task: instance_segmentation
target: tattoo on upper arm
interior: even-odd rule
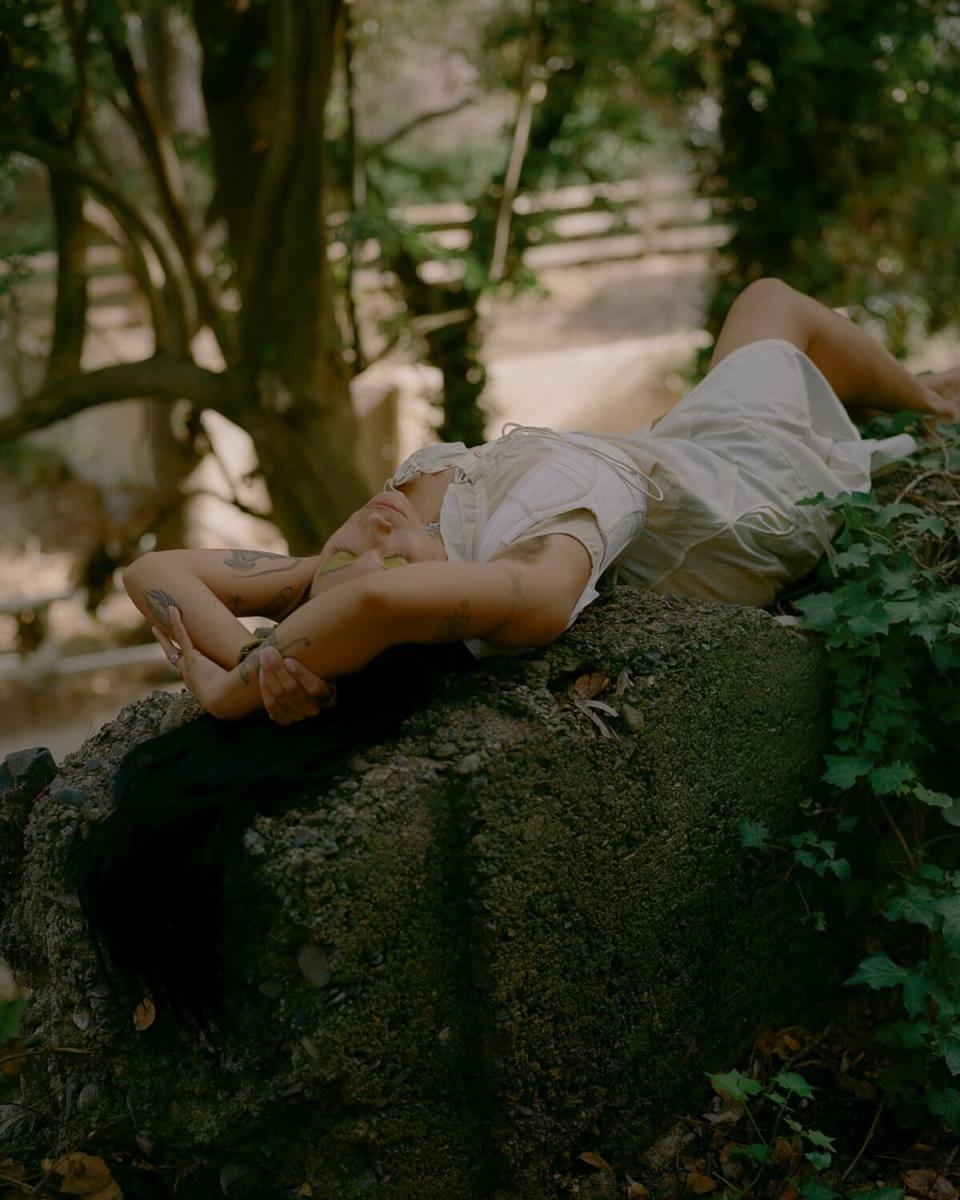
[[[143,590],[144,600],[152,618],[166,630],[170,631],[170,627],[167,615],[167,609],[171,606],[180,607],[173,596],[162,589],[156,588]]]
[[[236,613],[245,607],[245,603],[242,597],[236,594],[232,594],[227,597],[226,603],[231,612]]]
[[[300,564],[301,559],[266,551],[254,551],[239,549],[234,549],[228,558],[223,560],[224,564],[232,569],[243,573],[248,577],[258,576],[290,570]],[[253,569],[261,559],[274,560],[284,560],[284,566],[275,566],[260,570]]]

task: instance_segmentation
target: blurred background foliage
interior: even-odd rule
[[[443,372],[439,436],[476,441],[484,436],[482,331],[475,312],[481,295],[533,285],[521,256],[537,220],[511,222],[505,247],[496,244],[505,188],[519,193],[575,183],[640,177],[655,169],[689,169],[732,237],[717,254],[707,325],[714,334],[735,294],[752,279],[771,274],[848,311],[905,355],[928,335],[957,323],[959,259],[956,236],[960,162],[959,11],[956,0],[481,0],[356,0],[342,6],[332,45],[316,50],[334,59],[325,133],[329,160],[328,207],[349,213],[345,234],[352,248],[376,237],[394,281],[395,311],[386,321],[387,338]],[[0,120],[7,131],[23,130],[122,175],[124,186],[137,203],[150,204],[153,188],[121,75],[126,54],[167,117],[191,203],[209,234],[216,222],[218,186],[198,82],[202,63],[217,60],[252,90],[269,82],[278,57],[273,40],[219,38],[211,22],[195,25],[195,6],[143,0],[5,0],[0,7]],[[462,264],[459,279],[425,285],[418,267],[433,250],[394,213],[398,205],[460,200],[474,207],[468,246],[449,253]],[[28,158],[7,153],[0,171],[0,199],[10,215],[0,231],[0,251],[13,257],[55,245],[48,205],[15,203],[37,187]],[[339,325],[349,372],[356,373],[369,362],[350,323],[349,296]],[[423,336],[411,321],[452,307],[464,310],[463,319]],[[236,265],[229,244],[211,235],[209,240],[224,281]],[[251,15],[265,0],[236,0],[226,7],[262,34]],[[350,287],[352,254],[335,269],[341,300]]]

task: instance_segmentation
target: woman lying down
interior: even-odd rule
[[[615,565],[620,578],[661,592],[763,607],[829,552],[841,519],[799,499],[871,489],[871,478],[917,448],[910,434],[864,440],[844,407],[850,403],[958,419],[960,369],[916,378],[852,321],[770,277],[748,285],[730,308],[704,379],[665,414],[627,435],[571,433],[522,426],[470,451],[462,443],[432,445],[411,455],[378,493],[333,533],[316,556],[303,558],[250,550],[176,550],[145,554],[124,571],[125,586],[204,711],[203,717],[132,748],[114,780],[114,809],[73,852],[76,884],[99,958],[103,944],[132,996],[165,995],[177,1015],[198,1020],[217,1012],[230,965],[214,949],[230,914],[229,878],[244,867],[239,835],[252,814],[307,783],[315,795],[357,749],[380,739],[450,671],[477,656],[538,647],[560,636],[594,597],[599,576]],[[237,618],[253,614],[278,621],[265,638],[252,638]]]

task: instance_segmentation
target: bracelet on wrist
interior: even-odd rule
[[[238,654],[237,665],[243,661],[252,651],[259,647],[269,634],[273,631],[273,627],[261,627],[255,631],[249,640],[242,645]]]

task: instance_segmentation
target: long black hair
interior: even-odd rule
[[[153,1003],[166,1006],[177,1023],[216,1042],[210,1018],[223,1028],[233,1027],[224,996],[239,981],[222,949],[221,938],[230,917],[230,881],[241,876],[245,857],[241,835],[254,814],[278,806],[298,785],[323,790],[357,750],[385,737],[430,696],[453,669],[463,669],[473,658],[461,642],[440,645],[391,647],[361,670],[338,680],[337,706],[314,717],[288,726],[277,725],[262,709],[236,721],[221,721],[207,714],[135,745],[122,759],[113,782],[113,808],[84,839],[79,837],[68,848],[66,868],[88,926],[96,958],[112,994],[136,1005],[148,990]]]

